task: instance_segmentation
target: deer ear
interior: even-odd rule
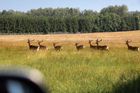
[[[28,38],[28,41],[30,41],[32,40]]]
[[[30,39],[28,39],[27,42],[30,42]]]

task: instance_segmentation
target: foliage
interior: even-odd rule
[[[127,14],[128,10],[127,6],[125,5],[121,5],[123,6],[110,6],[106,8],[103,8],[101,11],[102,14],[110,13],[114,13],[119,15],[122,16]]]
[[[92,32],[107,32],[111,31],[113,32],[118,31],[135,30],[139,30],[140,28],[140,12],[138,11],[129,12],[127,6],[123,5],[121,6],[110,6],[102,9],[100,13],[96,12],[97,11],[88,10],[80,11],[79,9],[69,8],[55,8],[57,9],[47,8],[43,9],[41,8],[37,9],[33,9],[25,13],[11,10],[8,11],[4,10],[0,12],[0,33],[39,33],[43,34],[52,33],[75,33],[79,32],[83,33]]]

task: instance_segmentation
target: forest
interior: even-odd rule
[[[0,33],[3,34],[29,34],[41,34],[60,33],[84,33],[103,32],[110,32],[125,31],[140,30],[140,12],[138,11],[129,11],[127,6],[126,5],[116,6],[118,5],[114,6],[109,6],[104,8],[99,12],[91,10],[85,10],[81,11],[80,9],[72,8],[46,8],[42,9],[42,8],[37,9],[33,9],[26,12],[23,12],[11,10],[4,10],[0,11]]]

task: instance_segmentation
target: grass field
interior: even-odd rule
[[[69,34],[49,35],[0,35],[0,65],[7,66],[15,65],[20,66],[27,66],[38,69],[44,74],[46,82],[50,88],[53,93],[140,93],[139,85],[140,87],[140,52],[128,51],[125,44],[125,40],[130,39],[133,41],[132,45],[140,46],[140,31],[136,31],[132,32],[125,32],[109,33],[77,34],[73,35],[73,34],[67,35]],[[44,45],[48,45],[49,49],[48,51],[41,51],[37,52],[28,50],[27,41],[28,38],[38,40],[44,40]],[[103,40],[101,44],[105,44],[109,45],[110,49],[109,51],[102,51],[90,49],[88,44],[88,40],[91,39],[95,40],[97,38],[102,38]],[[64,47],[63,51],[58,52],[54,51],[52,47],[52,42],[60,42]],[[74,45],[75,42],[81,42],[87,47],[79,52],[75,49]],[[36,44],[36,42],[33,43]]]

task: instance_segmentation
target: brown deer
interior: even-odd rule
[[[92,41],[94,40],[89,40],[89,42],[90,48],[95,49],[97,49],[97,46],[92,45]]]
[[[133,41],[130,40],[128,40],[127,39],[126,44],[128,48],[128,50],[137,51],[139,51],[139,47],[134,46],[130,46],[129,43]]]
[[[102,50],[109,50],[109,47],[106,45],[100,46],[99,43],[100,41],[101,43],[102,39],[100,40],[97,39],[96,41],[97,47],[97,49]]]
[[[56,43],[53,43],[53,46],[56,51],[58,51],[62,50],[62,46],[60,45],[56,45]]]
[[[83,45],[79,45],[79,43],[75,43],[76,48],[78,51],[84,48],[86,47]]]
[[[31,45],[31,41],[35,41],[33,40],[28,39],[28,41],[27,42],[30,50],[34,50],[39,51],[40,47],[39,46]]]
[[[48,49],[46,48],[48,47],[40,44],[44,41],[43,40],[39,41],[38,39],[38,44],[40,48],[40,49],[44,50]]]

